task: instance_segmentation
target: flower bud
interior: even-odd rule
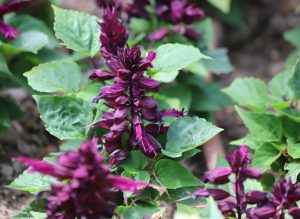
[[[265,200],[267,196],[267,193],[266,192],[258,191],[251,191],[246,193],[246,199],[247,203],[252,204],[257,204]]]
[[[201,180],[205,183],[210,183],[214,184],[219,185],[225,184],[229,182],[229,177],[231,173],[232,173],[230,168],[226,167],[219,167],[221,168],[217,168],[211,171],[206,172],[201,178]]]

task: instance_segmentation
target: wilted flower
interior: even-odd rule
[[[23,7],[29,4],[30,2],[30,0],[21,1],[11,0],[10,2],[6,3],[0,3],[0,33],[4,35],[7,40],[14,40],[20,33],[20,32],[12,27],[5,23],[4,24],[3,17],[4,15],[11,12],[17,12]]]
[[[103,158],[97,150],[97,140],[95,137],[92,141],[84,141],[78,151],[68,151],[59,156],[57,164],[52,164],[42,161],[37,161],[22,157],[15,160],[24,163],[30,166],[28,170],[29,172],[35,171],[43,174],[52,176],[63,182],[52,183],[49,197],[47,199],[47,210],[48,218],[53,219],[59,218],[63,219],[78,218],[111,218],[113,215],[114,209],[116,205],[114,200],[115,190],[126,191],[137,193],[139,189],[148,185],[146,182],[137,182],[131,179],[111,174],[109,169],[105,163]]]
[[[145,70],[146,71],[153,66],[151,62],[156,56],[154,52],[150,52],[146,58],[141,57],[141,50],[139,46],[131,48],[125,46],[128,38],[128,33],[118,16],[114,8],[106,8],[104,11],[103,21],[100,25],[101,27],[101,51],[109,70],[100,69],[96,70],[89,78],[93,80],[103,81],[113,79],[113,84],[102,87],[99,95],[95,100],[103,99],[105,104],[114,110],[110,112],[104,112],[102,119],[95,124],[102,128],[111,130],[103,136],[102,140],[104,144],[106,151],[110,153],[110,165],[116,165],[124,159],[127,153],[121,146],[122,138],[124,133],[129,133],[129,139],[131,147],[140,149],[144,153],[149,156],[157,155],[161,148],[160,143],[154,138],[159,134],[164,133],[167,127],[163,126],[162,121],[162,116],[183,116],[183,111],[170,110],[160,111],[158,110],[156,101],[151,97],[146,95],[146,91],[157,91],[159,88],[159,82],[144,75]],[[143,120],[147,121],[148,125],[144,127]]]

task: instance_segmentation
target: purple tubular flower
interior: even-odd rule
[[[258,204],[264,201],[267,197],[267,193],[262,191],[251,191],[246,193],[246,197],[247,203],[252,204]]]
[[[203,196],[206,197],[210,195],[211,196],[216,200],[222,200],[230,196],[230,194],[228,192],[221,189],[212,189],[214,188],[210,189],[204,189],[202,188],[198,190],[194,193],[193,194],[194,197],[199,197]]]
[[[146,58],[141,57],[141,50],[139,46],[130,48],[126,45],[128,38],[128,33],[122,22],[119,18],[114,7],[110,8],[108,7],[104,9],[103,21],[100,25],[101,29],[101,34],[100,38],[101,44],[101,50],[105,62],[110,70],[98,69],[90,76],[90,80],[103,81],[113,79],[113,84],[101,88],[99,96],[95,98],[95,102],[102,98],[105,104],[112,109],[112,111],[103,113],[102,119],[93,125],[98,126],[105,129],[109,129],[109,132],[103,136],[102,140],[106,151],[110,154],[110,164],[113,166],[117,165],[129,154],[121,147],[122,137],[124,133],[128,133],[131,148],[139,149],[148,156],[156,156],[161,149],[161,145],[154,137],[165,132],[166,128],[162,124],[162,116],[183,116],[183,112],[171,111],[160,112],[157,107],[157,103],[153,98],[146,95],[147,91],[158,91],[160,83],[153,79],[145,76],[144,72],[153,67],[152,62],[156,56],[155,52],[150,52]],[[144,121],[147,121],[147,128],[144,127]],[[159,127],[159,129],[153,129],[153,127]]]
[[[4,24],[3,17],[4,15],[11,12],[17,12],[23,7],[29,4],[30,2],[29,0],[23,1],[19,1],[13,0],[8,3],[0,3],[0,33],[4,35],[4,37],[8,40],[14,40],[20,33],[20,32],[12,27],[5,23]]]
[[[203,10],[197,7],[186,0],[156,0],[155,12],[158,19],[176,25],[173,31],[166,28],[161,28],[156,30],[148,37],[150,41],[158,41],[163,39],[169,35],[173,32],[184,36],[190,40],[196,41],[200,38],[201,34],[199,33],[190,26],[189,25],[200,20],[205,16]],[[138,17],[148,19],[150,18],[150,16],[145,8],[150,5],[150,0],[133,0],[131,4],[125,9],[129,17]]]
[[[210,183],[214,184],[219,185],[225,184],[229,182],[229,176],[230,176],[232,172],[230,168],[224,167],[219,167],[221,168],[217,168],[211,171],[206,172],[201,178],[201,180],[205,183]]]
[[[296,219],[296,218],[300,218],[300,208],[294,207],[292,209],[291,207],[288,211],[288,212],[292,217]]]
[[[54,165],[43,161],[37,161],[26,158],[17,158],[16,161],[30,165],[30,171],[35,171],[55,177],[60,180],[68,181],[68,184],[59,182],[52,184],[50,194],[48,198],[47,210],[48,218],[112,218],[115,206],[114,197],[115,193],[112,188],[122,191],[129,191],[137,194],[141,188],[148,186],[148,183],[142,182],[137,182],[131,179],[111,174],[109,169],[106,165],[103,158],[97,150],[97,140],[95,137],[92,141],[84,141],[78,151],[71,151],[63,153],[58,159],[58,163]]]
[[[170,34],[170,30],[169,32],[168,28],[161,28],[157,30],[156,30],[152,33],[149,35],[149,40],[154,42],[155,41],[159,41],[163,39],[169,35]]]

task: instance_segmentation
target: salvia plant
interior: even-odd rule
[[[235,101],[241,106],[234,107],[249,131],[249,133],[245,138],[232,142],[234,144],[247,144],[250,148],[254,150],[253,165],[259,167],[263,170],[269,170],[277,173],[282,176],[291,177],[292,181],[297,182],[298,170],[299,149],[298,145],[299,141],[299,136],[296,130],[299,126],[298,113],[298,100],[299,94],[297,82],[300,72],[300,62],[298,61],[293,69],[288,69],[278,74],[266,85],[262,80],[254,78],[248,78],[236,79],[229,87],[224,89],[224,92],[228,94]]]
[[[44,17],[35,17],[31,14],[34,14],[37,6],[40,10],[47,10],[51,5],[48,1],[44,1],[43,4],[39,3],[38,7],[36,1],[22,0],[23,1],[11,0],[9,1],[1,1],[0,4],[0,85],[0,111],[1,115],[0,124],[0,132],[5,131],[10,128],[12,121],[16,119],[22,119],[25,114],[15,102],[11,100],[5,92],[1,92],[5,89],[22,87],[25,88],[27,92],[32,93],[34,92],[28,85],[25,78],[22,74],[26,71],[39,64],[53,60],[70,57],[57,50],[59,44],[51,30],[45,11]]]
[[[215,49],[212,45],[213,39],[212,22],[195,1],[160,0],[130,1],[96,0],[100,17],[72,10],[67,10],[57,6],[58,1],[53,1],[54,21],[53,27],[55,36],[47,26],[52,20],[41,21],[29,15],[11,13],[0,17],[1,44],[0,71],[8,79],[25,86],[25,76],[47,131],[62,141],[59,152],[52,153],[40,160],[24,157],[16,157],[12,159],[29,167],[6,187],[32,193],[36,199],[12,218],[87,219],[118,218],[131,219],[169,218],[169,207],[174,218],[212,218],[217,219],[232,218],[267,219],[300,218],[299,208],[300,190],[298,179],[300,154],[298,150],[299,138],[297,132],[299,125],[298,109],[300,60],[293,69],[287,66],[285,71],[275,76],[267,85],[261,80],[252,78],[238,79],[221,92],[218,84],[206,83],[203,78],[209,73],[229,73],[232,69],[224,49]],[[217,110],[233,101],[238,104],[236,110],[250,132],[245,138],[232,142],[237,145],[244,145],[223,158],[219,157],[216,169],[204,173],[202,177],[197,178],[183,165],[183,161],[201,152],[198,148],[223,130],[196,115]],[[21,10],[33,1],[13,1],[1,4],[4,13]],[[222,4],[209,0],[210,4],[225,12],[230,10],[232,0]],[[26,73],[21,66],[26,63]]]
[[[61,140],[66,140],[60,149],[61,152],[51,154],[40,161],[22,157],[13,160],[30,166],[7,187],[36,194],[36,199],[14,218],[109,218],[113,217],[132,218],[148,218],[155,214],[159,216],[164,214],[164,208],[157,204],[163,202],[168,203],[185,202],[186,198],[192,203],[199,202],[191,199],[191,191],[195,191],[202,183],[180,163],[199,152],[198,147],[216,135],[222,130],[203,119],[191,116],[180,106],[168,108],[159,106],[164,104],[163,98],[159,99],[160,82],[152,76],[173,72],[177,72],[202,59],[211,59],[206,55],[202,54],[199,49],[190,45],[167,43],[147,52],[143,46],[129,42],[130,33],[120,17],[118,10],[114,5],[106,4],[101,10],[102,14],[101,19],[91,15],[54,6],[54,27],[55,35],[68,50],[69,54],[73,51],[74,55],[68,55],[37,65],[24,74],[30,87],[36,92],[34,97],[43,121],[48,132]],[[79,65],[75,62],[87,58],[95,68],[91,74],[81,76]],[[96,57],[101,56],[101,61]]]
[[[300,199],[300,184],[293,184],[291,180],[280,178],[277,183],[273,187],[272,192],[268,193],[264,191],[251,189],[246,184],[246,180],[256,180],[261,178],[263,173],[261,170],[248,166],[251,162],[250,155],[246,146],[242,146],[227,156],[226,159],[229,165],[228,167],[219,167],[211,171],[205,173],[202,177],[202,182],[213,184],[217,186],[227,184],[231,184],[232,189],[226,190],[223,188],[213,188],[209,186],[197,190],[193,195],[195,198],[203,196],[212,196],[217,201],[218,207],[225,217],[242,218],[254,218],[258,219],[265,218],[271,218],[278,219],[291,217],[296,218],[300,218],[300,209],[297,204]]]

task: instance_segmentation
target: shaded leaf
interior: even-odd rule
[[[162,184],[169,189],[174,189],[191,186],[197,186],[201,185],[200,181],[187,170],[175,161],[167,159],[161,159],[155,164],[154,169],[155,174]]]
[[[55,6],[53,6],[55,18],[54,27],[56,37],[62,40],[64,45],[68,48],[91,56],[94,56],[100,48],[100,43],[99,39],[100,33],[100,29],[97,23],[97,17],[80,12],[76,11],[62,9]]]
[[[166,156],[173,157],[180,157],[185,152],[193,149],[201,145],[209,140],[223,130],[215,126],[209,122],[208,123],[205,119],[201,119],[197,117],[182,117],[184,118],[179,118],[172,123],[169,129],[167,136],[167,143],[165,149],[163,152]]]
[[[54,92],[71,93],[76,91],[79,89],[80,79],[81,77],[79,68],[75,62],[67,61],[54,61],[48,63],[42,64],[35,67],[31,70],[23,74],[27,77],[29,85],[34,89],[41,92]]]
[[[67,96],[34,96],[36,102],[41,115],[41,117],[45,124],[47,131],[61,140],[66,139],[85,139],[90,126],[93,120],[93,107],[87,102],[81,99],[77,99],[73,97]]]

